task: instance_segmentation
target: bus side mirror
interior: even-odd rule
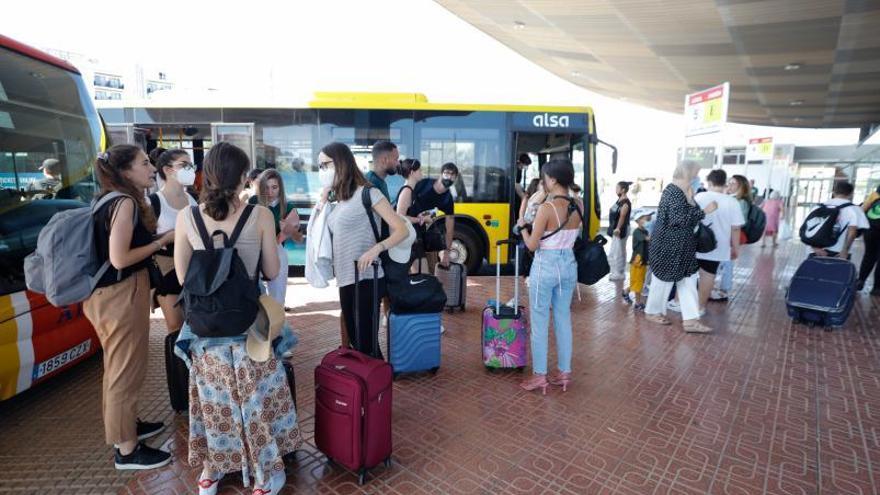
[[[612,165],[611,163],[612,170],[612,174],[616,174],[618,157],[618,151],[617,147],[607,142],[600,140],[602,139],[597,139],[598,143],[606,146],[612,149]]]

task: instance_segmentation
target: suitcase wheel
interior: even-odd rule
[[[395,380],[399,377],[400,373],[393,373],[392,378],[394,380]]]
[[[384,465],[386,468],[390,468],[392,463],[391,458],[390,456],[384,460]]]
[[[496,368],[488,366],[486,366],[487,371],[491,372],[489,373],[494,373],[496,372]]]
[[[430,371],[432,375],[436,375],[439,369],[439,367],[433,367],[435,368],[431,368]]]
[[[453,314],[454,312],[454,308],[452,307],[447,307],[446,310],[448,314]]]
[[[365,484],[366,478],[366,471],[367,470],[363,469],[358,472],[358,485],[361,486]]]
[[[824,329],[825,332],[832,332],[833,328],[832,326],[825,326]]]

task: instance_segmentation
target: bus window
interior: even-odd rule
[[[385,110],[329,110],[321,109],[320,114],[320,137],[319,144],[315,149],[315,157],[322,146],[336,140],[349,145],[361,170],[365,173],[370,169],[372,161],[372,146],[378,141],[385,140],[390,141],[397,145],[401,158],[413,156],[413,111]],[[394,201],[404,181],[401,177],[390,175],[385,178],[388,187],[390,199]]]
[[[99,147],[101,127],[81,80],[77,75],[7,50],[0,50],[0,66],[5,67],[0,76],[0,189],[0,295],[24,290],[23,258],[34,250],[39,232],[52,215],[59,210],[82,206],[93,197],[95,188],[91,167]]]
[[[415,136],[421,162],[427,176],[437,177],[444,162],[454,162],[460,170],[460,180],[456,186],[456,201],[468,203],[509,203],[512,189],[511,165],[505,161],[506,137],[505,114],[500,112],[462,112],[422,111],[416,113]]]

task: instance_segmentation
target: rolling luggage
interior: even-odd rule
[[[481,337],[483,364],[491,371],[498,369],[509,369],[514,368],[523,370],[528,363],[528,350],[530,345],[528,317],[525,308],[519,305],[519,249],[515,241],[497,241],[496,246],[496,296],[494,304],[487,305],[483,311]],[[515,248],[515,257],[514,303],[513,307],[501,304],[500,299],[500,261],[501,257],[500,248],[502,244],[509,244]]]
[[[393,370],[394,379],[402,373],[428,371],[435,373],[439,370],[441,355],[441,318],[440,313],[397,314],[393,312],[389,315],[387,346],[387,355]]]
[[[795,323],[824,326],[828,330],[835,326],[842,326],[847,319],[855,300],[857,274],[855,266],[847,260],[827,257],[810,257],[805,260],[796,271],[786,294],[786,304],[788,313]]]
[[[392,447],[391,417],[392,413],[392,367],[388,363],[352,349],[341,348],[326,354],[315,371],[315,442],[318,449],[327,456],[329,460],[358,473],[358,483],[362,485],[366,480],[366,471],[382,463],[390,467]],[[374,264],[374,297],[378,300],[378,264]],[[355,322],[360,308],[360,301],[356,291],[355,302]],[[373,324],[373,331],[378,335],[379,315],[377,311]],[[374,338],[374,354],[378,355],[378,338]],[[354,283],[358,283],[358,273],[356,267]],[[358,332],[354,330],[353,335],[357,338]]]
[[[466,267],[462,264],[458,263],[449,263],[449,268],[444,268],[439,262],[435,267],[435,275],[440,281],[445,292],[447,301],[445,307],[450,313],[458,309],[464,312],[466,303],[467,273]]]
[[[175,344],[180,332],[176,331],[167,335],[164,342],[165,350],[165,362],[167,382],[171,406],[174,411],[178,413],[186,412],[188,410],[189,398],[189,370],[186,364],[181,358],[174,354]]]

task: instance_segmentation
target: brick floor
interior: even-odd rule
[[[615,298],[620,286],[606,281],[582,291],[582,300],[575,303],[575,384],[566,394],[554,389],[545,397],[518,389],[519,373],[487,373],[479,363],[479,311],[495,287],[491,277],[470,277],[468,312],[446,316],[441,372],[399,379],[395,384],[393,467],[376,469],[367,485],[358,488],[355,476],[326,464],[313,445],[313,367],[338,341],[338,314],[335,290],[310,290],[300,278],[292,281],[290,294],[297,306],[291,320],[301,340],[294,357],[301,422],[308,443],[288,464],[288,493],[376,493],[759,494],[868,494],[880,491],[880,486],[880,413],[880,302],[862,294],[846,327],[830,333],[791,324],[784,313],[784,289],[804,251],[793,243],[775,251],[749,247],[735,272],[737,288],[729,305],[711,305],[705,321],[717,329],[711,336],[692,335],[648,323]],[[169,412],[161,354],[162,322],[155,319],[151,341],[151,369],[142,405],[144,417],[164,419],[174,426],[151,444],[169,447],[177,459],[168,469],[130,475],[112,469],[110,449],[102,445],[100,410],[100,358],[93,359],[44,386],[0,404],[0,493],[193,493],[198,470],[186,466],[186,418]],[[226,477],[220,493],[245,493],[239,476]]]

